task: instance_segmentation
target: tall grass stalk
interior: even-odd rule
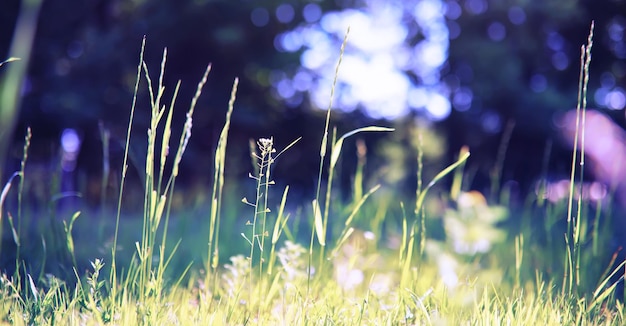
[[[353,180],[353,187],[352,196],[353,204],[360,200],[363,195],[364,179],[364,169],[367,159],[367,147],[363,139],[356,139],[356,148],[357,164],[356,169]]]
[[[572,221],[573,191],[574,169],[572,168],[570,179],[570,189],[568,205],[568,233],[565,238],[571,241],[566,241],[568,256],[568,270],[566,270],[568,277],[568,292],[577,294],[581,280],[581,255],[582,249],[581,245],[585,240],[586,228],[582,224],[587,221],[581,219],[582,205],[582,183],[584,175],[585,133],[585,125],[587,101],[587,93],[589,78],[589,68],[591,61],[591,50],[593,43],[593,36],[595,24],[592,20],[588,38],[587,45],[581,47],[581,71],[579,77],[579,85],[577,106],[576,111],[577,115],[576,122],[576,138],[580,137],[580,163],[579,180],[581,184],[578,195],[576,220]],[[623,275],[617,283],[609,284],[612,279],[621,272],[626,265],[626,261],[621,262],[608,273],[615,262],[615,254],[607,270],[601,279],[596,289],[592,294],[592,300],[586,308],[586,313],[589,314],[605,304],[606,300],[612,297],[619,282],[624,282]],[[594,239],[591,252],[595,252],[597,244],[599,217],[599,211],[597,210],[592,232]],[[572,161],[572,167],[575,163],[575,150]]]
[[[501,179],[508,146],[511,139],[515,124],[515,120],[509,120],[502,135],[502,138],[498,148],[497,156],[495,164],[491,174],[491,179],[490,196],[493,202],[495,200],[497,195],[501,193],[500,189],[501,185]]]
[[[272,167],[276,159],[286,151],[297,143],[302,138],[298,138],[287,146],[281,152],[277,152],[274,146],[274,141],[272,137],[269,138],[262,138],[258,140],[256,148],[252,155],[256,163],[256,169],[257,175],[249,174],[250,178],[256,181],[256,196],[254,202],[250,202],[247,198],[243,197],[242,202],[254,208],[254,214],[251,222],[248,222],[252,229],[250,238],[241,233],[248,242],[250,246],[250,254],[248,258],[249,270],[248,280],[249,284],[249,302],[252,307],[254,303],[253,291],[256,280],[257,283],[258,299],[263,298],[265,289],[264,265],[268,254],[265,249],[265,238],[270,236],[267,229],[267,223],[268,215],[271,211],[268,200],[269,198],[270,185],[274,185],[271,175]],[[258,259],[259,263],[258,270],[258,277],[255,281],[253,263],[255,260],[255,246],[259,249]],[[280,231],[274,230],[271,242],[275,245],[278,240],[276,233]],[[281,206],[281,211],[284,211],[286,196],[285,192]],[[260,315],[263,305],[260,299],[257,308]],[[274,227],[276,227],[281,216],[282,212],[280,212]]]
[[[145,172],[143,222],[141,244],[136,242],[137,255],[139,259],[139,265],[137,287],[140,302],[144,302],[147,297],[159,293],[158,285],[153,274],[154,247],[157,230],[165,207],[166,197],[161,194],[160,184],[161,180],[161,175],[158,176],[158,187],[155,181],[155,164],[157,159],[156,152],[156,145],[159,125],[165,111],[165,105],[161,105],[161,99],[165,90],[163,83],[163,77],[165,70],[165,65],[167,58],[167,50],[164,49],[162,58],[159,78],[157,87],[156,96],[147,65],[144,61],[142,66],[148,86],[148,90],[150,97],[151,114],[150,125],[148,131],[148,143],[146,157]],[[167,129],[171,116],[171,110],[169,110],[167,121],[163,133],[163,141],[169,136],[170,130]],[[164,163],[165,157],[161,157],[161,163]],[[178,86],[175,92],[177,95]]]
[[[19,238],[22,233],[22,222],[24,218],[22,214],[23,208],[23,197],[24,187],[26,172],[26,164],[28,160],[28,154],[31,142],[32,136],[31,128],[29,126],[26,132],[25,141],[23,149],[23,156],[20,165],[20,181],[18,186],[18,190],[17,197],[18,195],[17,220],[17,229],[14,228],[12,220],[9,215],[9,220],[17,247],[16,260],[16,267],[20,266],[19,265],[19,261],[21,260],[21,244]],[[1,227],[0,229],[0,235],[1,233]],[[16,271],[20,269],[18,267]]]
[[[567,286],[567,293],[572,294],[578,291],[578,287],[580,284],[580,256],[582,201],[582,185],[584,169],[584,160],[585,146],[584,148],[587,86],[589,79],[589,68],[591,61],[591,50],[593,43],[593,37],[594,23],[592,21],[588,38],[587,45],[581,46],[581,50],[578,95],[576,111],[574,146],[572,157],[567,213],[567,232],[565,236],[567,253],[566,258],[566,268],[564,274],[563,294]],[[573,215],[573,208],[576,168],[577,161],[579,165],[580,188],[578,194],[577,209],[576,216]],[[580,147],[580,160],[577,159],[577,151]]]
[[[453,178],[452,184],[450,190],[450,200],[456,201],[461,193],[463,183],[464,175],[464,164],[457,169],[455,171]],[[463,146],[460,150],[459,157],[465,156],[465,153],[469,152],[469,148],[467,146]]]
[[[415,209],[416,218],[408,231],[404,225],[403,228],[403,240],[408,242],[402,244],[400,248],[401,250],[405,250],[406,254],[402,254],[400,255],[404,260],[400,262],[403,266],[401,275],[402,275],[400,284],[401,288],[405,288],[410,281],[410,270],[416,238],[419,234],[420,225],[418,222],[418,216],[422,210],[424,201],[427,193],[435,184],[457,168],[466,162],[470,155],[469,151],[462,153],[462,154],[457,161],[441,171],[433,178],[419,194],[416,200]]]
[[[332,108],[332,103],[341,63],[347,42],[350,28],[347,29],[340,51],[339,59],[335,70],[335,74],[332,85],[329,105],[327,111],[325,126],[320,151],[320,163],[318,175],[318,180],[316,192],[316,197],[312,204],[314,220],[310,242],[308,267],[310,272],[312,265],[313,247],[315,235],[317,235],[318,243],[320,245],[319,264],[317,268],[320,272],[324,272],[325,251],[329,217],[333,181],[335,169],[341,153],[344,141],[348,138],[356,134],[363,132],[389,132],[396,129],[376,126],[370,126],[356,129],[346,133],[337,139],[336,136],[336,128],[333,129],[333,135],[330,142],[331,148],[330,162],[329,163],[323,214],[320,209],[319,201],[321,193],[321,187],[324,163],[328,145],[328,133],[330,122],[330,116]],[[348,226],[356,213],[354,210],[346,221],[343,235],[344,237]],[[310,286],[311,274],[309,273],[307,284],[308,289]],[[357,210],[361,207],[362,203],[357,206]],[[374,191],[379,188],[376,187],[372,189]]]
[[[169,154],[169,143],[171,135],[171,120],[180,84],[180,80],[176,85],[169,108],[161,103],[165,90],[163,82],[167,57],[167,49],[164,49],[156,94],[152,85],[152,81],[149,74],[147,64],[143,62],[143,68],[148,86],[151,103],[151,121],[148,133],[148,148],[146,156],[144,207],[144,219],[141,246],[137,243],[139,261],[139,294],[142,302],[148,296],[160,294],[163,284],[163,273],[174,252],[166,260],[164,247],[168,229],[163,228],[162,237],[163,241],[158,258],[159,264],[155,274],[153,266],[155,240],[166,205],[172,198],[171,188],[174,184],[179,171],[179,165],[188,144],[191,134],[193,114],[199,97],[210,71],[210,64],[207,68],[198,86],[196,94],[192,100],[180,138],[169,179],[164,186],[163,179],[166,161]],[[157,157],[157,149],[158,131],[163,115],[167,109],[167,116],[161,137],[160,155]],[[155,173],[155,164],[157,160],[160,164],[157,177]],[[165,222],[169,220],[169,209],[165,213]]]
[[[326,191],[324,203],[324,209],[322,214],[317,214],[320,210],[319,200],[316,199],[313,206],[315,211],[315,215],[318,239],[320,246],[319,262],[318,267],[321,274],[323,271],[324,261],[328,224],[328,217],[330,206],[333,179],[335,170],[334,168],[339,157],[339,151],[335,156],[335,146],[337,138],[337,128],[334,126],[331,141],[331,154],[330,165],[328,171],[328,176],[326,184]],[[321,216],[322,223],[319,222]]]
[[[18,287],[22,286],[21,285],[22,276],[20,270],[22,263],[21,259],[22,247],[23,242],[21,237],[22,235],[22,221],[23,219],[22,212],[24,181],[26,163],[28,158],[28,153],[32,136],[30,128],[27,128],[23,150],[23,155],[21,163],[20,171],[13,173],[0,192],[0,239],[4,234],[3,225],[4,225],[2,220],[4,211],[4,205],[13,182],[14,178],[19,177],[18,191],[17,224],[15,221],[13,215],[9,212],[7,212],[7,218],[11,232],[13,242],[16,246],[15,261],[15,270],[12,276]],[[0,242],[0,256],[2,253],[2,242]],[[22,290],[19,287],[18,292]]]
[[[537,201],[538,207],[544,207],[546,200],[546,195],[548,182],[547,180],[549,164],[550,160],[550,156],[552,149],[552,140],[548,140],[545,145],[544,150],[541,168],[541,175],[539,187],[538,192]]]
[[[255,282],[253,265],[253,260],[255,256],[255,249],[258,244],[259,252],[259,261],[257,285],[258,295],[257,299],[261,299],[263,288],[262,283],[263,279],[264,247],[265,231],[267,215],[270,211],[268,204],[268,198],[269,186],[274,183],[271,178],[271,168],[274,158],[271,156],[277,151],[274,147],[273,138],[261,138],[257,143],[258,154],[254,154],[258,162],[258,175],[248,175],[257,182],[255,201],[251,203],[244,197],[243,202],[254,207],[254,213],[251,224],[251,237],[247,239],[250,245],[250,254],[248,258],[250,275],[248,276],[249,286],[249,296],[248,301],[251,306],[254,302],[254,298],[253,291]],[[259,217],[261,226],[258,225]],[[261,308],[260,302],[257,309]]]
[[[225,122],[221,132],[215,152],[214,167],[214,176],[212,192],[209,228],[207,267],[205,284],[209,287],[211,277],[213,278],[212,287],[214,293],[217,292],[218,283],[217,270],[219,263],[219,231],[222,205],[224,181],[224,172],[226,161],[226,151],[230,127],[230,123],[235,103],[239,79],[235,78],[232,88],[227,111]]]
[[[196,91],[191,101],[189,109],[186,114],[186,120],[179,141],[170,176],[163,192],[167,199],[165,218],[162,235],[157,279],[162,280],[165,271],[178,247],[180,239],[166,260],[165,252],[170,214],[176,179],[179,173],[179,166],[191,136],[193,116],[198,101],[201,95],[211,69],[210,63],[205,70],[200,81],[197,84]],[[169,142],[171,122],[171,115],[174,109],[174,104],[178,90],[180,85],[180,81],[176,84],[176,88],[168,114],[168,118],[165,125],[161,149],[159,184],[159,189],[161,189],[161,181],[163,174],[166,159],[170,147]],[[190,262],[176,283],[179,283],[191,266]]]
[[[17,248],[16,251],[16,272],[18,272],[21,259],[21,244],[20,237],[22,233],[22,222],[24,218],[22,214],[23,206],[23,195],[26,172],[26,164],[28,160],[28,154],[31,142],[32,135],[31,128],[28,127],[25,135],[22,160],[21,160],[19,173],[20,179],[18,186],[17,195],[18,204],[17,211],[17,226],[16,228],[12,216],[8,213],[8,219],[12,230],[13,238]],[[2,204],[0,204],[0,223],[1,221],[1,216]],[[0,234],[2,234],[2,228],[0,225]],[[1,251],[1,244],[0,246],[0,253]]]
[[[320,149],[320,161],[319,165],[315,199],[313,203],[313,215],[315,227],[312,228],[311,232],[308,256],[308,269],[306,298],[310,291],[311,283],[314,242],[316,231],[321,248],[325,245],[325,234],[323,228],[323,223],[319,207],[319,201],[321,189],[324,161],[325,161],[328,143],[328,133],[330,125],[330,118],[339,71],[350,31],[350,27],[347,28],[340,50],[339,58],[335,70],[333,81],[331,88],[324,129]]]
[[[107,196],[107,189],[109,180],[110,172],[110,131],[106,128],[102,122],[99,122],[99,128],[100,136],[102,144],[102,153],[103,157],[102,162],[102,174],[100,188],[100,196],[101,214],[104,219]]]
[[[333,138],[328,175],[325,203],[321,232],[317,232],[321,246],[320,249],[320,261],[319,265],[320,271],[323,267],[325,258],[324,254],[325,242],[328,227],[328,223],[330,212],[330,207],[332,187],[332,183],[335,169],[341,153],[344,141],[348,138],[359,133],[366,132],[390,132],[395,130],[392,128],[373,126],[369,126],[367,127],[359,128],[351,131],[343,135],[335,141],[336,128],[334,131]],[[350,225],[353,219],[362,205],[369,195],[377,190],[380,187],[377,185],[364,197],[361,198],[356,201],[356,205],[344,224],[344,233]],[[317,224],[319,230],[319,221]]]
[[[147,64],[142,60],[146,42],[144,37],[141,52],[126,142],[126,148],[122,173],[122,184],[118,201],[118,211],[116,219],[116,226],[112,257],[111,281],[113,298],[117,299],[117,281],[115,259],[124,180],[126,176],[130,138],[137,98],[137,94],[142,70],[146,79],[150,99],[151,115],[148,135],[145,167],[144,206],[141,240],[135,243],[138,260],[138,265],[129,266],[127,278],[124,283],[125,290],[137,296],[140,303],[145,305],[148,298],[160,296],[163,288],[163,279],[164,273],[177,247],[167,257],[165,246],[167,238],[167,226],[170,214],[172,193],[179,170],[179,165],[191,136],[192,120],[196,104],[210,71],[210,64],[198,85],[196,93],[192,99],[190,107],[186,115],[186,119],[173,160],[168,178],[165,172],[167,159],[170,155],[171,130],[174,107],[180,85],[180,80],[176,85],[169,106],[162,104],[165,91],[165,87],[163,83],[167,58],[167,49],[164,49],[159,73],[158,84],[154,86],[148,70]],[[158,253],[155,252],[156,240],[163,216],[165,217],[163,230],[161,234],[161,243]],[[158,259],[158,265],[154,265],[154,259]],[[139,314],[148,314],[144,310]]]
[[[22,214],[23,208],[23,195],[24,187],[26,172],[26,164],[28,160],[28,154],[31,142],[32,136],[31,128],[28,127],[25,135],[22,160],[21,160],[19,173],[20,177],[20,182],[18,186],[18,194],[17,192],[18,200],[17,214],[18,222],[18,227],[17,229],[18,233],[21,232],[21,222],[23,218]]]
[[[117,207],[114,235],[111,255],[112,259],[111,264],[110,278],[112,298],[117,301],[118,280],[117,282],[117,247],[119,232],[119,228],[123,195],[124,195],[124,189],[128,167],[129,152],[131,135],[138,93],[139,85],[141,78],[141,70],[144,56],[146,37],[144,36],[142,40],[139,62],[137,68],[136,80],[133,93],[133,98],[131,106],[130,115],[124,149],[124,156],[122,164],[122,170]]]
[[[524,243],[524,236],[522,232],[517,236],[516,236],[514,241],[515,247],[515,270],[514,287],[517,289],[521,288],[521,270],[523,265]]]
[[[417,158],[417,176],[416,195],[416,199],[420,197],[422,190],[423,184],[423,136],[420,131],[418,135]],[[422,258],[425,245],[426,231],[425,216],[423,206],[418,207],[417,205],[414,212],[416,220],[420,221],[419,233],[420,237],[419,246],[419,257]]]

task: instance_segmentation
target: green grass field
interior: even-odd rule
[[[623,293],[617,293],[615,285],[625,266],[611,259],[604,249],[612,236],[607,213],[584,202],[577,189],[579,152],[573,156],[569,196],[558,202],[544,201],[541,195],[531,194],[521,211],[507,202],[507,189],[501,189],[499,200],[488,200],[479,192],[466,190],[464,165],[470,154],[468,148],[431,180],[422,180],[422,152],[418,145],[418,192],[402,196],[380,186],[363,188],[365,158],[358,160],[350,201],[335,200],[334,172],[343,149],[362,132],[391,133],[393,129],[369,125],[338,136],[330,124],[332,89],[320,148],[310,148],[310,159],[320,159],[316,197],[310,202],[290,203],[289,186],[282,189],[275,185],[271,170],[298,140],[278,149],[272,137],[255,140],[249,182],[255,184],[256,194],[246,197],[228,191],[224,174],[231,113],[236,109],[237,79],[233,85],[231,99],[210,172],[214,180],[208,204],[175,214],[172,209],[179,166],[191,135],[194,107],[211,72],[208,66],[188,110],[184,130],[172,131],[172,114],[177,91],[163,88],[166,51],[157,81],[150,78],[141,49],[135,92],[146,84],[150,93],[151,115],[144,181],[143,216],[122,218],[122,200],[128,190],[124,188],[129,159],[126,151],[117,209],[110,216],[93,218],[80,212],[56,220],[36,219],[29,215],[28,198],[22,198],[30,135],[26,136],[22,167],[5,186],[0,199],[0,217],[14,246],[10,248],[17,270],[0,278],[0,325],[241,325],[246,324],[291,325],[624,325]],[[578,114],[583,129],[592,35],[583,49]],[[131,108],[126,145],[128,149],[136,105],[136,95]],[[446,179],[453,185],[434,196],[432,189]],[[37,222],[41,234],[35,237],[23,230]],[[24,258],[45,257],[37,264]],[[44,268],[56,270],[57,274],[43,273]],[[493,184],[500,184],[497,169]],[[340,54],[336,75],[342,67]],[[9,209],[4,200],[15,201]],[[431,207],[444,205],[438,212]]]

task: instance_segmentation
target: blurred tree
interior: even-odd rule
[[[0,176],[1,178],[4,165],[5,157],[15,125],[21,101],[21,90],[30,60],[30,54],[37,24],[41,0],[33,0],[29,1],[23,1],[19,9],[19,14],[16,18],[13,39],[8,54],[13,60],[16,58],[22,61],[18,64],[12,65],[8,67],[5,73],[0,76]],[[12,19],[6,19],[12,22]]]
[[[455,155],[461,145],[468,144],[474,153],[472,161],[489,168],[507,121],[516,121],[508,157],[508,179],[526,179],[538,171],[546,139],[553,137],[553,114],[575,106],[578,68],[578,46],[584,44],[591,19],[597,20],[590,92],[595,106],[616,109],[624,107],[624,1],[611,0],[591,1],[455,0],[365,1],[237,1],[165,0],[143,1],[103,0],[77,3],[69,0],[44,1],[34,46],[33,57],[23,91],[23,105],[14,139],[21,141],[26,125],[33,126],[33,154],[49,158],[63,128],[76,128],[84,141],[80,165],[96,174],[101,165],[98,124],[100,119],[113,134],[112,151],[120,156],[135,75],[141,36],[148,35],[146,62],[156,74],[163,46],[170,50],[165,84],[172,89],[177,79],[183,80],[176,123],[181,126],[184,109],[207,62],[214,64],[204,96],[197,111],[191,147],[183,166],[195,182],[206,183],[212,163],[211,153],[225,113],[231,82],[237,75],[242,79],[235,112],[231,155],[246,165],[230,170],[233,175],[246,175],[247,139],[273,135],[281,145],[303,134],[304,140],[283,159],[287,178],[310,185],[314,179],[307,174],[316,170],[316,160],[301,160],[320,144],[323,113],[309,108],[326,107],[341,40],[348,22],[353,28],[340,76],[336,107],[360,110],[341,122],[343,131],[365,123],[371,116],[388,118],[414,112],[426,119],[442,120],[435,125],[449,140],[448,157]],[[5,57],[20,1],[8,0],[3,5],[0,36],[0,58]],[[141,156],[147,121],[146,87],[142,87],[134,148]],[[520,163],[532,157],[533,170]],[[374,86],[363,84],[364,80],[375,80]],[[324,62],[316,56],[322,51]],[[359,60],[350,62],[348,55]]]
[[[157,76],[163,47],[168,47],[168,60],[165,83],[171,92],[164,96],[169,101],[173,87],[178,79],[183,81],[179,95],[174,129],[178,131],[184,120],[184,112],[207,63],[211,62],[213,66],[205,91],[195,115],[193,137],[182,168],[188,170],[183,176],[189,182],[208,184],[213,150],[224,119],[231,85],[235,77],[241,78],[234,118],[230,154],[236,162],[227,172],[238,177],[247,175],[248,168],[248,139],[274,135],[278,144],[287,144],[300,135],[307,137],[292,153],[293,157],[303,157],[303,152],[319,146],[324,120],[324,114],[310,114],[306,107],[292,108],[285,105],[275,94],[270,81],[286,67],[296,65],[299,57],[290,53],[276,52],[275,35],[294,26],[302,17],[299,11],[304,4],[292,2],[290,19],[285,18],[284,1],[164,1],[95,1],[76,4],[68,0],[45,1],[44,3],[32,54],[33,58],[23,90],[23,103],[18,125],[13,139],[15,143],[11,168],[16,167],[26,125],[33,129],[31,160],[48,160],[55,157],[62,129],[69,128],[77,129],[83,143],[78,166],[97,181],[102,159],[100,133],[97,126],[101,120],[112,133],[111,149],[114,167],[119,166],[135,78],[141,38],[145,34],[148,39],[145,58],[154,80]],[[144,83],[140,89],[140,97],[131,149],[140,158],[145,151],[145,133],[148,124],[147,91]],[[277,167],[286,171],[298,171],[293,166],[306,166],[303,171],[313,171],[316,165],[313,161],[284,158],[285,164]],[[16,14],[18,0],[10,0],[2,14],[12,17]],[[293,174],[291,179],[312,186],[314,178],[306,174]],[[5,35],[0,43],[0,55],[5,55],[10,38]],[[365,115],[355,115],[355,119],[345,120],[344,124],[358,126]],[[276,127],[287,124],[289,128]],[[349,129],[340,125],[340,130]]]
[[[580,46],[586,43],[591,21],[596,20],[588,106],[616,111],[624,109],[624,103],[611,103],[604,94],[615,91],[625,97],[623,86],[626,80],[624,35],[626,4],[622,1],[506,1],[502,2],[479,0],[452,1],[447,2],[447,15],[451,41],[448,73],[445,78],[452,91],[451,97],[454,108],[450,117],[444,124],[449,132],[450,144],[455,149],[467,143],[473,150],[473,160],[483,160],[482,165],[486,170],[483,175],[488,176],[493,164],[484,164],[486,160],[493,161],[507,121],[515,121],[515,127],[507,155],[505,177],[528,184],[540,173],[546,143],[551,139],[556,141],[551,157],[552,171],[566,173],[569,169],[569,155],[565,155],[554,123],[558,114],[576,107],[580,54]],[[622,113],[617,119],[623,126],[624,118]]]
[[[589,94],[589,106],[613,111],[622,125],[624,120],[618,112],[626,105],[624,88],[626,47],[623,34],[626,24],[623,13],[626,5],[620,1],[552,1],[425,0],[391,1],[370,0],[366,1],[340,1],[338,9],[324,12],[319,19],[303,22],[291,31],[279,34],[278,40],[283,51],[300,53],[301,66],[288,67],[277,87],[287,102],[298,101],[299,93],[310,94],[312,105],[323,108],[327,103],[323,96],[332,81],[335,60],[327,54],[328,49],[339,47],[347,25],[352,29],[338,81],[337,107],[346,110],[362,110],[370,116],[390,118],[407,117],[407,113],[414,112],[423,118],[437,122],[434,126],[442,129],[449,140],[448,161],[452,159],[462,145],[469,145],[474,154],[468,164],[477,171],[478,188],[489,184],[499,145],[507,125],[514,126],[504,170],[504,180],[518,180],[526,191],[540,173],[546,143],[555,141],[550,162],[556,174],[569,170],[569,149],[559,142],[559,131],[555,123],[561,113],[576,107],[580,48],[586,41],[591,20],[596,20],[595,46],[593,50],[592,77]]]

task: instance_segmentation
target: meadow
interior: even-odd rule
[[[340,156],[363,133],[393,133],[391,128],[368,125],[339,136],[330,124],[334,86],[330,93],[325,127],[320,125],[321,147],[310,149],[311,160],[319,160],[316,195],[310,202],[295,203],[302,209],[292,212],[288,186],[281,189],[275,183],[272,170],[300,139],[289,140],[285,148],[276,148],[272,136],[252,141],[249,182],[255,185],[253,197],[226,191],[225,171],[231,116],[236,107],[238,80],[234,81],[228,110],[215,151],[209,202],[195,213],[172,215],[172,204],[176,195],[176,180],[192,130],[193,114],[212,66],[208,66],[188,109],[183,131],[172,130],[172,120],[179,84],[173,91],[162,86],[168,52],[164,51],[158,79],[149,73],[142,47],[126,139],[127,148],[132,134],[138,87],[148,87],[151,114],[146,157],[142,218],[126,219],[122,213],[126,177],[130,164],[127,150],[124,157],[117,209],[95,227],[93,220],[77,211],[63,218],[34,220],[28,213],[29,199],[22,196],[27,171],[30,130],[25,139],[21,169],[15,172],[3,188],[0,200],[0,218],[13,245],[16,270],[0,277],[0,325],[243,325],[247,324],[286,325],[618,325],[626,323],[620,285],[624,264],[606,252],[612,237],[610,211],[583,197],[584,143],[580,152],[573,152],[571,175],[566,197],[556,201],[546,200],[547,182],[538,193],[530,194],[520,211],[508,203],[509,190],[503,186],[496,201],[472,189],[465,166],[471,149],[462,148],[457,159],[430,180],[422,180],[423,161],[419,146],[416,193],[398,197],[381,185],[364,188],[364,155],[357,163],[351,194],[339,197],[333,182]],[[582,48],[576,130],[584,131],[588,76],[593,34]],[[25,230],[32,223],[42,223],[40,238],[26,236]],[[64,277],[43,272],[45,266],[61,264]],[[47,257],[37,264],[24,260],[35,250]],[[335,74],[340,74],[342,47]],[[499,188],[498,168],[492,182]],[[502,139],[503,154],[508,140]]]

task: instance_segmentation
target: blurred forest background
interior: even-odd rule
[[[280,185],[291,184],[294,203],[313,198],[324,120],[340,46],[347,28],[351,29],[339,76],[332,123],[342,132],[372,124],[398,128],[394,133],[362,136],[368,149],[368,183],[381,183],[410,197],[415,194],[418,133],[423,135],[426,181],[454,159],[464,144],[473,152],[467,167],[474,177],[470,187],[487,191],[502,137],[511,132],[501,180],[519,193],[520,201],[541,176],[548,145],[550,177],[557,179],[569,175],[571,149],[562,136],[561,115],[576,107],[581,44],[585,45],[591,21],[596,20],[588,106],[606,113],[618,125],[625,126],[626,86],[626,0],[501,0],[321,0],[317,1],[231,0],[44,0],[40,9],[27,74],[21,86],[21,102],[14,130],[0,130],[1,138],[11,141],[6,152],[2,183],[18,168],[27,126],[33,130],[26,194],[44,203],[54,196],[51,175],[60,170],[70,181],[59,181],[58,191],[77,191],[83,195],[75,204],[96,208],[102,198],[103,138],[110,139],[110,170],[106,203],[115,206],[125,137],[142,37],[147,36],[145,58],[155,80],[164,46],[169,50],[165,84],[171,91],[178,80],[182,81],[174,130],[180,130],[189,101],[208,62],[213,68],[195,114],[192,139],[182,163],[180,206],[205,203],[212,180],[213,154],[224,119],[234,77],[240,78],[227,156],[227,186],[241,197],[250,181],[249,139],[273,136],[279,149],[302,135],[303,140],[281,157],[274,176]],[[5,0],[0,7],[0,59],[8,59],[18,17],[27,1]],[[145,83],[141,87],[132,145],[136,166],[141,166],[149,117],[149,103]],[[342,187],[348,188],[357,163],[354,143],[345,148],[340,175]],[[129,190],[125,209],[141,209],[141,191],[135,198]],[[133,174],[130,187],[142,188],[138,174]],[[62,164],[68,150],[77,155],[66,165]],[[12,65],[24,64],[18,60],[0,68],[0,77]]]

